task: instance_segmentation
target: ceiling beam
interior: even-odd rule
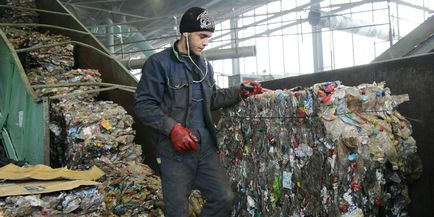
[[[89,1],[77,2],[73,2],[73,3],[70,1],[62,1],[62,3],[67,4],[67,3],[76,5],[80,4],[81,5],[87,4],[91,4],[108,3],[121,2],[125,0],[96,0],[94,1]]]
[[[247,28],[257,26],[257,25],[268,21],[287,14],[294,12],[299,11],[308,7],[309,7],[314,4],[318,4],[322,1],[324,1],[325,0],[321,0],[317,3],[312,3],[310,2],[296,7],[289,10],[287,10],[280,12],[275,13],[269,17],[267,18],[265,18],[251,24],[243,26],[242,29]],[[218,41],[218,39],[226,36],[232,33],[229,32],[218,36],[211,39],[211,42],[215,40]],[[220,48],[224,46],[222,45],[217,47]],[[225,46],[229,45],[229,43],[224,45]],[[255,37],[248,37],[249,39]],[[233,30],[236,31],[241,31],[239,30]],[[239,39],[238,42],[240,42]]]
[[[434,13],[434,10],[433,10],[429,8],[413,4],[400,0],[391,0],[392,2],[406,6],[416,9],[417,9],[429,12],[430,13]]]
[[[306,19],[301,19],[285,25],[275,28],[264,31],[255,35],[243,38],[238,38],[237,41],[240,42],[248,40],[253,38],[260,37],[264,35],[267,35],[279,30],[299,24],[304,22],[307,21],[307,17]],[[346,10],[350,8],[358,6],[375,1],[382,1],[380,0],[364,0],[366,1],[355,2],[349,5],[344,6],[329,12],[330,14],[335,13]],[[290,10],[298,10],[302,9],[311,5],[311,3],[308,3],[301,6],[295,8]],[[231,44],[231,42],[230,42],[211,48],[214,49],[218,49],[222,48]],[[269,20],[268,18],[259,21],[255,23],[248,25],[249,26],[253,26],[263,22]],[[273,18],[269,18],[271,19],[275,19],[274,15]]]
[[[136,15],[137,14],[125,13],[123,12],[110,10],[96,7],[81,5],[73,3],[64,2],[63,4],[68,5],[72,7],[82,8],[90,10],[94,10],[104,12],[109,14],[113,14],[123,16],[133,17],[143,19],[150,19],[152,18]]]

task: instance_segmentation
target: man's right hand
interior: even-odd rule
[[[262,88],[262,87],[260,84],[260,83],[252,81],[245,81],[241,83],[241,89],[240,94],[242,97],[246,97],[254,95],[259,94],[266,92],[266,89]]]
[[[196,151],[197,149],[197,142],[199,141],[197,137],[188,129],[184,127],[180,124],[178,122],[172,129],[170,133],[170,138],[176,150],[177,151],[183,153],[183,152],[192,151]]]

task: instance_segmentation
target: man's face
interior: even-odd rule
[[[208,44],[208,42],[211,37],[213,33],[208,31],[201,31],[199,32],[193,32],[188,35],[189,39],[190,51],[191,53],[196,55],[200,55]]]

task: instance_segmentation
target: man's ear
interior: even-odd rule
[[[186,32],[183,33],[184,37],[188,38],[186,37],[188,37],[188,33]]]

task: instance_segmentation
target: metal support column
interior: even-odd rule
[[[114,34],[114,30],[113,22],[110,18],[106,18],[106,25],[107,23],[106,30],[106,43],[105,41],[106,46],[113,55],[114,51]]]
[[[323,54],[322,37],[320,21],[321,16],[320,7],[320,0],[311,0],[311,3],[309,15],[309,23],[311,24],[312,28],[312,34],[313,52],[314,68],[314,72],[318,72],[323,71],[324,67],[323,60]]]
[[[234,47],[236,51],[238,50],[237,48],[239,47],[237,39],[238,39],[238,31],[231,31],[231,46],[233,49]],[[232,74],[240,74],[240,67],[239,58],[233,58],[232,61]],[[237,30],[238,26],[238,18],[233,17],[230,21],[230,29]],[[223,71],[222,73],[224,73]]]

